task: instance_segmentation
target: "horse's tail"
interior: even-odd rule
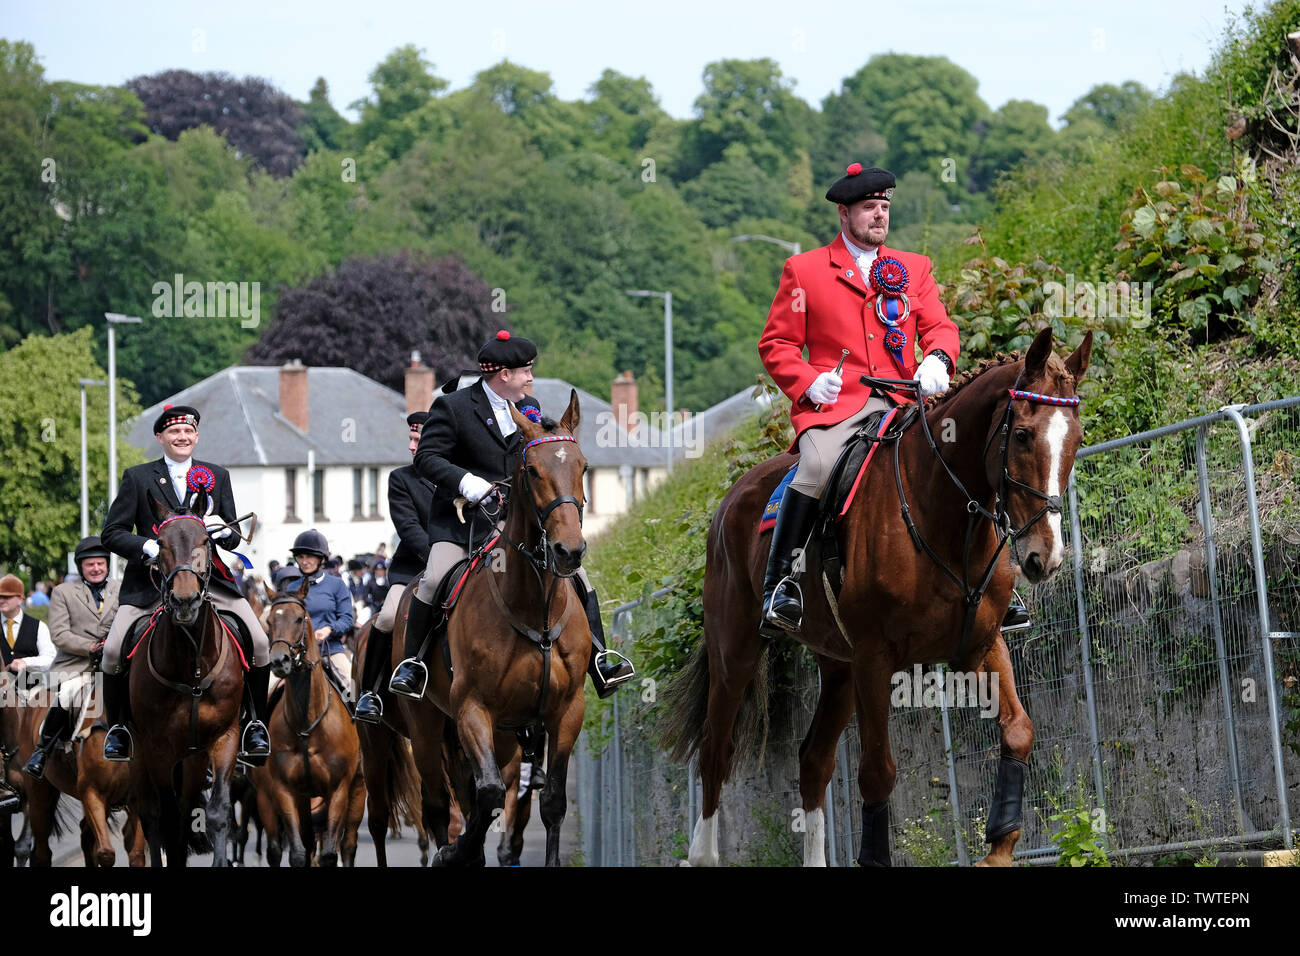
[[[206,825],[196,826],[195,820],[207,820],[208,803],[207,790],[199,794],[196,806],[191,809],[191,819],[181,819],[179,824],[185,828],[187,835],[186,840],[187,848],[190,854],[205,854],[213,852],[213,845]]]
[[[385,782],[389,795],[389,816],[388,823],[390,835],[395,838],[400,835],[403,825],[418,830],[422,812],[422,804],[420,780],[413,756],[405,737],[396,733],[389,733],[390,758],[387,762],[387,778]]]
[[[78,809],[69,801],[62,799],[63,793],[56,788],[51,787],[51,832],[56,837],[62,837],[73,829],[79,827]]]
[[[705,734],[710,683],[707,641],[702,639],[691,653],[685,665],[663,691],[664,704],[657,731],[675,761],[684,762],[697,752]],[[754,678],[746,688],[732,729],[733,753],[748,754],[756,751],[761,764],[769,728],[769,642],[764,646]]]

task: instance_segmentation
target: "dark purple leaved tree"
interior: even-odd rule
[[[194,73],[182,70],[172,70],[150,75],[137,77],[127,82],[126,87],[136,94],[144,105],[150,130],[173,141],[185,130],[206,125],[221,133],[240,154],[251,157],[273,177],[288,177],[301,162],[307,150],[299,131],[307,121],[307,115],[296,101],[263,79],[251,76],[239,79],[225,72]]]
[[[245,361],[255,365],[277,365],[299,357],[307,366],[346,366],[398,391],[403,391],[404,372],[413,350],[419,350],[423,363],[434,370],[439,385],[461,371],[475,368],[478,349],[500,329],[509,327],[504,313],[494,310],[494,292],[455,256],[434,260],[404,253],[395,256],[348,260],[332,272],[314,278],[304,286],[286,289],[278,300],[274,321],[246,354]]]

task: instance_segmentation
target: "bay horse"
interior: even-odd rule
[[[540,796],[541,815],[547,832],[546,866],[559,866],[559,832],[567,809],[566,782],[569,757],[582,726],[585,704],[583,692],[591,641],[585,611],[568,579],[578,571],[586,546],[580,527],[586,461],[574,435],[581,414],[575,390],[559,423],[544,417],[537,423],[509,408],[524,444],[513,478],[500,484],[511,487],[502,536],[464,581],[444,636],[453,671],[449,674],[439,646],[432,651],[424,697],[417,701],[399,695],[395,699],[411,730],[414,754],[428,798],[436,802],[432,833],[440,849],[431,864],[484,866],[484,842],[490,826],[502,812],[507,786],[502,770],[518,757],[517,729],[541,722],[548,738],[547,783]],[[457,740],[464,756],[450,760],[457,802],[466,816],[465,829],[454,843],[448,843],[449,796],[442,785],[444,744]],[[412,588],[402,598],[393,639],[392,666],[399,664]]]
[[[996,675],[1001,758],[986,838],[992,848],[980,864],[1008,866],[1020,834],[1024,774],[1033,740],[1033,727],[1016,694],[1010,656],[1000,630],[1014,581],[1014,564],[1031,583],[1047,580],[1062,563],[1061,500],[1082,437],[1075,390],[1089,363],[1092,333],[1064,362],[1053,354],[1050,327],[1038,333],[1025,357],[999,357],[962,376],[923,413],[911,412],[900,436],[871,463],[839,526],[843,576],[836,609],[817,547],[805,551],[804,617],[797,638],[813,652],[820,670],[821,691],[812,723],[800,748],[800,790],[805,818],[804,865],[825,865],[824,797],[839,737],[856,710],[861,741],[858,787],[864,804],[860,866],[890,866],[888,803],[897,772],[887,736],[892,676],[914,664],[949,662],[953,670]],[[753,468],[726,494],[710,526],[703,597],[703,640],[667,694],[666,738],[679,760],[697,749],[704,796],[687,857],[690,865],[718,865],[717,811],[723,783],[730,773],[737,743],[737,719],[765,650],[759,627],[762,586],[771,539],[756,530],[768,497],[798,457],[787,452]]]
[[[31,863],[32,867],[49,867],[52,863],[50,835],[60,835],[61,827],[58,818],[60,795],[68,795],[82,804],[81,839],[84,860],[87,867],[112,867],[117,859],[109,825],[113,809],[128,808],[121,835],[131,867],[143,867],[146,863],[146,842],[136,814],[129,806],[131,787],[129,766],[102,758],[104,727],[94,725],[92,715],[98,713],[97,698],[101,692],[97,684],[86,691],[92,696],[82,721],[91,724],[88,735],[83,736],[74,728],[72,752],[59,745],[50,752],[44,775],[40,780],[24,775],[28,802],[28,815],[34,842]],[[19,759],[25,762],[38,744],[41,726],[49,709],[46,705],[25,707],[22,720]],[[82,716],[79,707],[72,719]]]
[[[358,737],[341,692],[326,678],[321,653],[304,603],[312,582],[305,575],[295,592],[281,591],[269,607],[270,668],[283,682],[281,695],[268,724],[272,752],[265,765],[252,770],[251,778],[257,790],[259,814],[267,835],[267,864],[280,866],[283,843],[289,843],[291,867],[309,867],[316,842],[309,806],[313,797],[325,798],[327,821],[318,858],[322,867],[354,865],[358,830],[365,808],[366,785],[361,770]]]
[[[31,779],[21,771],[25,761],[18,760],[21,739],[20,726],[25,703],[19,696],[22,683],[17,675],[0,668],[0,777],[19,797],[21,802],[17,808],[0,813],[0,869],[26,865],[31,856],[33,841],[27,807],[26,782]],[[14,817],[18,817],[21,823],[19,837],[15,840],[12,823]]]
[[[213,867],[228,866],[227,845],[230,828],[230,790],[239,740],[239,715],[244,694],[244,665],[235,637],[226,630],[207,594],[212,567],[212,549],[203,519],[207,506],[207,491],[200,488],[189,511],[174,512],[150,492],[150,501],[157,523],[161,601],[146,632],[130,654],[137,659],[130,671],[130,702],[136,728],[136,751],[131,761],[132,801],[148,839],[153,866],[161,866],[164,849],[168,866],[185,866],[188,850],[213,850]],[[212,781],[206,804],[202,794],[210,762]]]
[[[399,836],[403,825],[415,828],[421,853],[421,865],[427,865],[429,840],[426,828],[421,783],[407,739],[408,735],[404,715],[395,707],[387,706],[381,724],[356,723],[363,772],[366,783],[368,829],[374,844],[378,866],[387,867],[386,836]],[[358,628],[351,676],[355,687],[361,688],[366,656],[369,652],[373,618]]]

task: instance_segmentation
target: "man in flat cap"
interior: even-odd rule
[[[521,435],[509,412],[509,404],[538,406],[529,395],[537,349],[532,342],[502,330],[479,351],[480,378],[468,387],[437,398],[430,409],[414,459],[417,473],[435,485],[430,550],[426,573],[410,603],[404,660],[393,674],[389,689],[418,699],[423,695],[426,671],[416,655],[426,633],[437,621],[433,604],[438,584],[454,563],[467,554],[471,537],[477,546],[498,526],[479,509],[465,509],[465,524],[458,519],[454,505],[457,494],[476,504],[491,492],[494,482],[513,477],[521,450]],[[602,699],[633,676],[632,665],[624,659],[614,662],[604,646],[598,600],[582,568],[572,577],[585,606],[592,634],[593,652],[588,672]]]
[[[76,729],[74,725],[93,683],[92,653],[106,637],[117,610],[120,581],[109,578],[109,552],[98,536],[88,536],[77,543],[73,557],[80,577],[68,580],[54,588],[50,603],[49,620],[51,640],[59,651],[48,669],[57,692],[41,728],[38,744],[23,770],[38,779],[43,776],[48,755],[56,745],[71,740]]]
[[[207,488],[209,511],[203,517],[213,543],[233,548],[240,538],[234,526],[237,513],[228,470],[218,465],[192,458],[198,439],[199,411],[187,405],[166,405],[156,419],[153,432],[164,453],[160,459],[125,470],[116,499],[111,504],[101,535],[104,546],[127,560],[119,597],[119,606],[104,646],[103,662],[106,720],[111,725],[104,744],[104,757],[109,760],[128,760],[131,754],[131,735],[126,725],[129,702],[129,676],[124,664],[123,644],[134,623],[159,605],[162,595],[149,571],[159,552],[150,494],[175,512],[187,511],[199,486]],[[269,646],[266,634],[216,550],[212,554],[209,597],[216,608],[235,612],[252,640],[253,658],[247,680],[255,711],[241,733],[240,759],[262,763],[269,754],[269,739],[265,725],[267,689],[269,681]]]
[[[825,195],[837,207],[841,231],[829,245],[787,259],[759,345],[760,358],[775,382],[792,401],[791,419],[796,436],[790,450],[801,455],[797,471],[781,500],[765,577],[761,628],[765,633],[798,632],[803,615],[798,589],[791,586],[795,552],[806,545],[817,511],[819,497],[844,444],[872,413],[915,400],[915,392],[886,392],[861,384],[860,375],[917,380],[922,397],[946,392],[959,352],[958,331],[940,301],[929,258],[885,247],[895,178],[890,172],[853,163]],[[834,371],[847,348],[842,374]],[[918,344],[923,357],[918,364],[915,353]],[[1013,604],[1009,620],[1020,610]]]
[[[412,463],[391,471],[388,486],[389,511],[400,540],[387,574],[390,584],[381,607],[372,621],[359,687],[365,689],[355,705],[355,720],[378,724],[383,716],[394,623],[405,585],[415,578],[428,565],[434,485],[417,472]],[[419,445],[422,428],[429,414],[424,411],[415,411],[407,416],[408,448],[413,458]],[[361,587],[363,594],[371,583],[366,581]]]

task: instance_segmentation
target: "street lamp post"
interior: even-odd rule
[[[109,450],[109,504],[116,498],[118,484],[117,461],[116,383],[115,352],[115,324],[137,324],[142,322],[143,318],[113,313],[104,313],[108,325]],[[110,575],[116,575],[117,556],[110,557]]]
[[[79,378],[81,419],[80,426],[80,460],[81,474],[80,483],[81,525],[81,538],[86,538],[89,534],[88,497],[88,464],[86,420],[87,410],[86,387],[91,386],[104,386],[108,384],[106,381],[86,378]]]
[[[670,437],[667,450],[667,472],[670,476],[673,472],[673,451],[671,437],[674,414],[672,321],[672,293],[646,290],[626,290],[628,295],[636,297],[658,297],[663,299],[664,303],[665,364],[666,372],[666,404],[668,412],[668,429]]]

